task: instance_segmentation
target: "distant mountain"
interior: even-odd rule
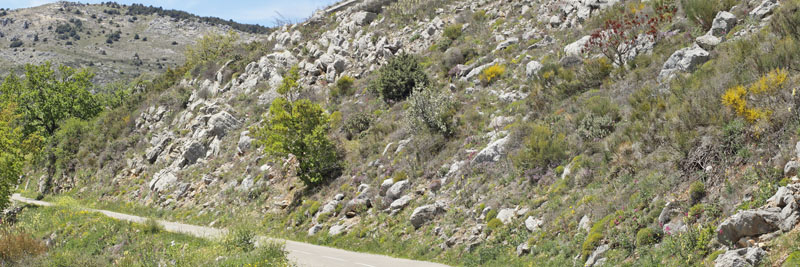
[[[11,10],[0,10],[0,74],[5,75],[12,70],[21,68],[26,64],[40,64],[46,61],[78,67],[91,67],[97,75],[96,82],[105,83],[121,78],[125,79],[136,77],[142,74],[151,74],[160,73],[164,69],[182,64],[184,60],[183,49],[207,33],[222,33],[232,30],[237,32],[247,41],[259,40],[262,34],[267,33],[271,30],[265,26],[243,24],[210,17],[199,17],[186,12],[145,6],[140,4],[122,5],[111,2],[99,4],[84,4],[68,2],[59,2],[31,8]]]

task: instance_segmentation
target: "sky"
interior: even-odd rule
[[[333,0],[219,0],[136,0],[132,1],[124,0],[115,0],[120,4],[130,4],[135,3],[185,11],[202,16],[218,17],[226,20],[231,19],[240,23],[257,24],[268,26],[273,26],[276,18],[287,18],[295,22],[300,21],[311,16],[315,10],[328,6],[339,1]],[[23,8],[36,6],[48,3],[57,2],[57,0],[0,0],[0,8]],[[80,0],[77,2],[88,3],[96,3],[105,2],[111,0]]]

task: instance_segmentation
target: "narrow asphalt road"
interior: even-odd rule
[[[442,264],[404,259],[395,258],[387,256],[355,252],[287,240],[259,237],[259,244],[268,241],[285,243],[285,248],[289,253],[289,258],[300,266],[307,267],[443,267],[448,266]],[[226,229],[221,229],[157,220],[168,232],[180,233],[202,238],[213,239],[224,237]],[[101,213],[109,217],[120,220],[138,223],[144,223],[147,218],[103,210],[85,209],[88,211]],[[53,206],[52,203],[25,198],[17,194],[13,194],[11,200],[38,206]]]

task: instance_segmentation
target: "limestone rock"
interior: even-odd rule
[[[767,252],[759,247],[749,247],[734,250],[730,250],[719,256],[715,261],[715,267],[748,267],[757,266],[761,259],[766,256]]]
[[[510,137],[506,136],[493,142],[488,145],[475,156],[472,161],[473,164],[478,164],[488,162],[495,162],[500,161],[501,157],[505,155],[506,146],[508,142]]]

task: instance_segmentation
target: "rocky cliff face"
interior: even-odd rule
[[[64,64],[75,67],[91,67],[98,76],[96,81],[103,83],[133,78],[143,74],[153,75],[183,64],[185,46],[194,44],[198,38],[209,33],[221,34],[233,29],[226,25],[214,25],[200,21],[195,17],[188,17],[181,19],[155,14],[138,14],[130,12],[130,6],[113,4],[91,5],[66,2],[59,2],[30,8],[0,11],[0,73],[6,75],[9,71],[20,69],[26,64],[40,64],[49,61],[55,64]],[[257,40],[257,35],[238,31],[244,38],[242,42]]]
[[[197,211],[201,215],[213,214],[212,225],[227,214],[243,213],[275,224],[275,233],[325,243],[323,236],[346,241],[354,247],[384,246],[367,240],[390,240],[399,244],[418,241],[426,247],[414,257],[432,256],[439,260],[487,264],[481,253],[499,253],[493,247],[505,248],[522,261],[591,266],[641,260],[638,249],[662,253],[697,229],[715,229],[715,242],[705,241],[700,254],[720,266],[755,266],[768,252],[757,246],[772,237],[794,230],[798,220],[797,184],[781,187],[762,209],[737,211],[739,205],[754,199],[759,184],[732,188],[732,170],[748,169],[759,175],[766,164],[788,169],[783,176],[793,177],[796,163],[780,164],[789,153],[778,144],[748,143],[768,163],[722,151],[719,130],[700,122],[688,131],[695,133],[676,145],[674,138],[653,133],[649,140],[632,132],[647,132],[661,124],[693,120],[679,115],[649,119],[646,127],[631,124],[639,110],[630,103],[654,98],[653,108],[667,105],[671,81],[684,82],[710,61],[719,60],[730,44],[751,38],[766,26],[779,1],[739,1],[731,8],[714,13],[709,27],[686,32],[686,20],[660,29],[657,38],[634,38],[624,58],[635,63],[607,65],[618,70],[598,83],[580,83],[577,94],[548,97],[547,92],[567,89],[557,81],[574,74],[586,79],[590,62],[603,56],[586,50],[601,17],[647,6],[637,1],[570,0],[566,1],[503,0],[493,1],[363,1],[352,2],[333,13],[320,12],[303,24],[283,26],[263,39],[274,46],[257,61],[247,62],[243,72],[225,76],[229,61],[212,76],[185,79],[175,86],[192,91],[185,106],[177,107],[150,101],[137,110],[124,156],[127,163],[101,170],[110,182],[97,192],[107,201],[128,201],[156,209]],[[290,67],[298,66],[304,97],[325,104],[345,118],[362,110],[376,116],[372,129],[360,139],[340,140],[346,151],[347,169],[342,177],[312,191],[304,191],[294,174],[297,158],[265,159],[250,131],[278,94],[277,89]],[[460,133],[452,138],[414,133],[401,123],[403,104],[387,105],[366,88],[377,70],[390,59],[402,53],[419,54],[438,86],[449,89],[462,104]],[[536,121],[565,133],[557,137],[569,144],[561,149],[568,159],[526,170],[519,169],[515,156],[527,145],[521,137],[537,131],[518,126]],[[337,80],[345,76],[357,79],[355,95],[336,100],[329,94]],[[595,122],[584,108],[602,96],[606,104],[623,106],[617,115],[600,114]],[[151,17],[143,35],[173,35],[161,25],[177,23]],[[490,84],[482,78],[488,68],[502,65],[509,69],[502,80]],[[178,23],[178,38],[197,35],[199,25]],[[455,25],[466,36],[451,47],[445,34]],[[705,182],[704,192],[684,193],[694,180]],[[76,183],[74,191],[92,195],[90,185]],[[445,58],[457,54],[462,59],[444,68]],[[650,246],[647,230],[652,230],[652,239],[662,245]],[[708,99],[719,104],[719,94]]]

